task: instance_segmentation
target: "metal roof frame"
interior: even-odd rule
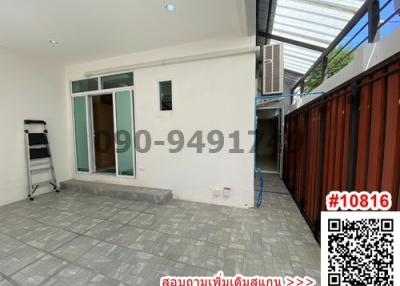
[[[304,81],[318,65],[322,64],[326,61],[329,54],[340,42],[354,26],[369,10],[369,34],[368,38],[369,42],[373,42],[377,31],[377,27],[379,24],[379,12],[376,11],[379,9],[379,0],[366,0],[365,2],[358,11],[342,30],[332,43],[328,47],[321,55],[318,59],[309,69],[297,83],[293,86],[292,91]],[[322,67],[322,75],[323,77],[326,71]]]
[[[288,44],[285,50],[285,70],[291,70],[296,73],[305,75],[296,83],[296,87],[306,75],[310,73],[310,69],[315,67],[321,64],[323,55],[327,55],[329,50],[335,42],[334,48],[338,43],[337,38],[343,35],[344,30],[348,31],[349,23],[356,23],[352,20],[359,15],[360,7],[364,7],[367,4],[362,5],[363,0],[261,0],[257,0],[257,8],[261,1],[264,8],[268,7],[268,11],[264,11],[265,16],[261,10],[257,12],[258,17],[267,17],[265,29],[259,25],[259,21],[257,21],[257,36],[264,38],[265,44],[277,42],[283,42]],[[279,20],[274,22],[275,17]],[[368,2],[377,0],[366,0]]]
[[[258,35],[262,36],[268,39],[272,39],[278,41],[287,43],[298,46],[313,50],[319,51],[322,52],[326,50],[324,49],[326,48],[315,45],[299,41],[295,40],[296,39],[291,39],[284,37],[272,34],[271,33],[267,34],[264,32],[258,32]]]

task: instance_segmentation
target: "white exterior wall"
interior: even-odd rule
[[[42,58],[35,58],[28,55],[23,55],[0,47],[0,85],[1,89],[0,102],[0,129],[1,133],[0,148],[0,206],[27,198],[27,177],[24,138],[23,119],[42,119],[48,123],[49,135],[58,179],[65,180],[71,176],[69,166],[65,163],[68,158],[65,142],[67,142],[65,97],[64,76],[63,68]],[[50,190],[46,187],[40,189],[39,193]]]
[[[247,132],[254,129],[255,63],[255,54],[249,54],[138,69],[134,71],[135,85],[135,130],[148,130],[152,137],[152,141],[159,140],[167,141],[168,132],[175,129],[181,130],[185,136],[186,144],[196,130],[202,130],[205,142],[207,146],[202,154],[197,154],[195,149],[185,147],[180,153],[172,154],[168,151],[169,146],[153,146],[148,153],[136,153],[136,179],[124,179],[106,175],[73,175],[78,179],[90,180],[140,186],[172,189],[175,198],[199,202],[244,207],[252,207],[254,203],[253,175],[254,155],[248,152],[254,142],[254,137]],[[66,83],[84,77],[85,72],[181,56],[255,46],[254,37],[235,39],[223,39],[167,48],[68,67]],[[173,92],[173,112],[159,111],[158,81],[172,80]],[[212,147],[206,142],[208,132],[215,129],[221,130],[225,136],[225,145],[223,150],[216,154],[210,154],[207,148]],[[72,116],[71,105],[71,97],[69,89],[66,93],[68,112],[69,136],[70,171],[75,174]],[[241,148],[245,149],[245,154],[229,154],[228,149],[233,147],[233,143],[228,134],[239,129]],[[214,190],[229,186],[232,190],[229,198],[214,197]]]

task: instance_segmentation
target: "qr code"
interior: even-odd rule
[[[398,275],[400,272],[397,261],[400,257],[399,254],[399,225],[400,221],[398,212],[323,212],[322,217],[321,240],[321,247],[322,285],[333,286],[384,286],[398,286],[400,282]]]

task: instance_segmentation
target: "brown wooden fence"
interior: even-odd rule
[[[332,190],[345,191],[389,191],[392,195],[393,203],[392,210],[400,210],[400,53],[378,66],[362,74],[323,96],[288,114],[285,118],[285,133],[283,178],[285,183],[317,238],[319,240],[320,222],[320,212],[325,210],[325,196]]]

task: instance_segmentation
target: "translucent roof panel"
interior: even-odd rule
[[[309,69],[319,57],[322,53],[297,46],[285,43],[284,44],[284,68],[288,70],[294,71],[302,74],[306,73]],[[271,40],[271,44],[280,43],[277,41]]]
[[[363,4],[365,0],[277,0],[277,4],[271,33],[274,35],[294,40],[323,48],[327,48]],[[285,68],[300,73],[305,73],[322,53],[289,44],[285,44]],[[271,41],[273,44],[277,41]]]

